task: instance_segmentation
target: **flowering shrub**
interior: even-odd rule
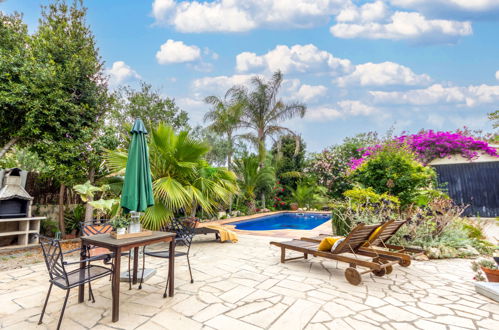
[[[386,144],[375,152],[351,174],[351,178],[365,187],[372,187],[377,194],[387,193],[400,199],[401,205],[405,206],[415,202],[420,190],[429,188],[434,185],[436,177],[435,171],[430,167],[426,167],[416,161],[416,157],[407,147],[401,146],[398,142]]]
[[[489,146],[487,142],[475,139],[470,136],[465,136],[459,133],[445,132],[436,132],[430,130],[426,131],[422,131],[416,134],[410,135],[404,135],[396,138],[396,141],[407,144],[424,165],[435,159],[447,157],[451,155],[458,154],[470,160],[477,158],[480,153],[487,154],[494,157],[499,157],[495,148]]]
[[[285,191],[285,189],[281,183],[280,181],[277,181],[274,186],[273,186],[269,197],[271,198],[272,204],[273,202],[272,207],[277,210],[282,210],[287,208],[287,204],[283,199]]]
[[[415,153],[417,160],[423,164],[427,164],[435,159],[448,157],[457,154],[467,159],[471,160],[478,157],[479,153],[486,154],[495,157],[499,157],[495,148],[489,146],[487,142],[475,139],[474,137],[464,135],[461,131],[455,133],[449,132],[436,132],[429,130],[410,135],[403,135],[395,138],[393,143],[397,143],[401,146],[405,144],[409,147],[411,151]],[[361,157],[351,159],[349,164],[350,170],[355,170],[361,165],[371,156],[381,149],[381,145],[374,146],[361,149],[362,153]]]

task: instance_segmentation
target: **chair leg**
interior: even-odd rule
[[[130,252],[128,256],[128,274],[129,286],[129,290],[133,289],[132,288],[131,271],[131,256],[132,250],[130,250]]]
[[[187,253],[187,259],[189,271],[191,280],[191,284],[194,283],[193,277],[192,274],[190,262],[189,256]]]
[[[143,279],[144,279],[145,263],[145,245],[143,248],[143,258],[142,262],[143,260],[142,267],[142,275],[140,280],[139,289],[142,289]]]
[[[95,302],[95,300],[91,286],[91,282],[88,283],[89,292],[89,296],[88,300],[93,302],[94,304]],[[88,275],[90,279],[90,268],[88,268]]]
[[[172,274],[168,273],[166,284],[164,293],[163,298],[166,298],[167,296],[167,290],[169,285],[170,279],[170,275]]]
[[[61,310],[61,313],[58,324],[57,329],[58,330],[60,329],[60,327],[64,314],[68,299],[70,291],[70,289],[68,289],[66,295],[63,306]]]
[[[91,299],[92,303],[95,303],[95,298],[93,294],[93,291],[91,287],[91,282],[88,282],[89,288],[89,302]]]
[[[39,325],[42,324],[43,319],[46,308],[49,298],[53,284],[51,283],[49,287],[49,288],[45,301],[40,318],[38,323]]]

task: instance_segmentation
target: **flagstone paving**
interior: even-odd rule
[[[345,264],[317,259],[293,261],[285,264],[279,264],[279,249],[268,245],[271,238],[241,235],[237,244],[213,242],[209,236],[197,238],[191,249],[191,259],[195,282],[191,285],[185,258],[176,258],[176,295],[172,298],[162,298],[167,271],[165,261],[157,258],[148,258],[146,267],[157,268],[158,273],[147,282],[141,291],[135,287],[129,292],[127,284],[122,283],[120,318],[119,322],[111,323],[111,288],[107,277],[93,283],[96,302],[77,303],[77,290],[72,291],[61,329],[232,329],[383,329],[499,329],[499,304],[474,292],[469,260],[443,260],[414,262],[409,268],[395,267],[393,273],[382,278],[366,275],[359,287],[348,285],[343,275]],[[10,329],[55,329],[63,301],[64,291],[54,288],[42,326],[37,325],[48,283],[44,264],[36,264],[20,269],[0,272],[0,327]]]

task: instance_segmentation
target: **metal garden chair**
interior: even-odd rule
[[[75,249],[63,252],[59,240],[43,237],[40,238],[40,243],[50,279],[49,280],[50,284],[49,288],[38,324],[42,324],[43,319],[46,308],[53,285],[67,291],[57,327],[58,330],[61,324],[69,295],[71,289],[85,283],[89,283],[89,294],[93,302],[95,301],[90,282],[108,275],[112,275],[112,264],[110,268],[88,264],[89,261],[97,260],[97,257],[93,257],[87,258],[87,254],[85,250]],[[64,261],[64,256],[78,251],[81,253],[84,259],[73,262]],[[82,268],[79,267],[69,271],[66,270],[66,266],[75,265],[79,265],[84,262],[86,266]]]
[[[97,219],[87,222],[81,222],[81,236],[91,236],[93,235],[110,233],[113,229],[112,225],[110,224],[108,220],[98,220]],[[105,264],[109,264],[114,257],[113,253],[106,249],[101,247],[89,246],[87,250],[88,254],[88,257],[95,257],[94,261],[95,260],[102,260]],[[131,279],[131,264],[130,255],[127,251],[121,254],[123,256],[128,256],[128,275],[129,289],[131,289],[132,282]]]
[[[191,284],[194,282],[190,263],[189,254],[192,241],[194,235],[194,231],[200,219],[193,218],[191,219],[174,219],[165,226],[164,226],[159,230],[166,232],[176,232],[175,245],[183,245],[187,247],[187,251],[175,251],[175,258],[177,257],[186,256],[191,280]],[[146,251],[146,247],[143,248],[143,256],[142,275],[139,289],[141,289],[143,281],[145,265],[145,256],[147,256],[169,259],[169,250],[155,251]],[[165,289],[164,296],[165,298],[170,280],[168,277]]]

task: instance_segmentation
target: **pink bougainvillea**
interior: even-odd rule
[[[435,159],[449,157],[453,155],[460,155],[465,158],[471,160],[476,159],[481,154],[487,154],[494,157],[499,157],[496,149],[488,145],[488,143],[460,133],[444,132],[436,132],[429,130],[410,135],[404,135],[394,138],[393,142],[408,146],[410,151],[414,152],[417,158],[421,163],[426,164]],[[382,145],[375,146],[363,149],[363,153],[361,157],[357,159],[351,159],[350,164],[350,169],[354,170],[360,166],[364,161],[382,147]]]

